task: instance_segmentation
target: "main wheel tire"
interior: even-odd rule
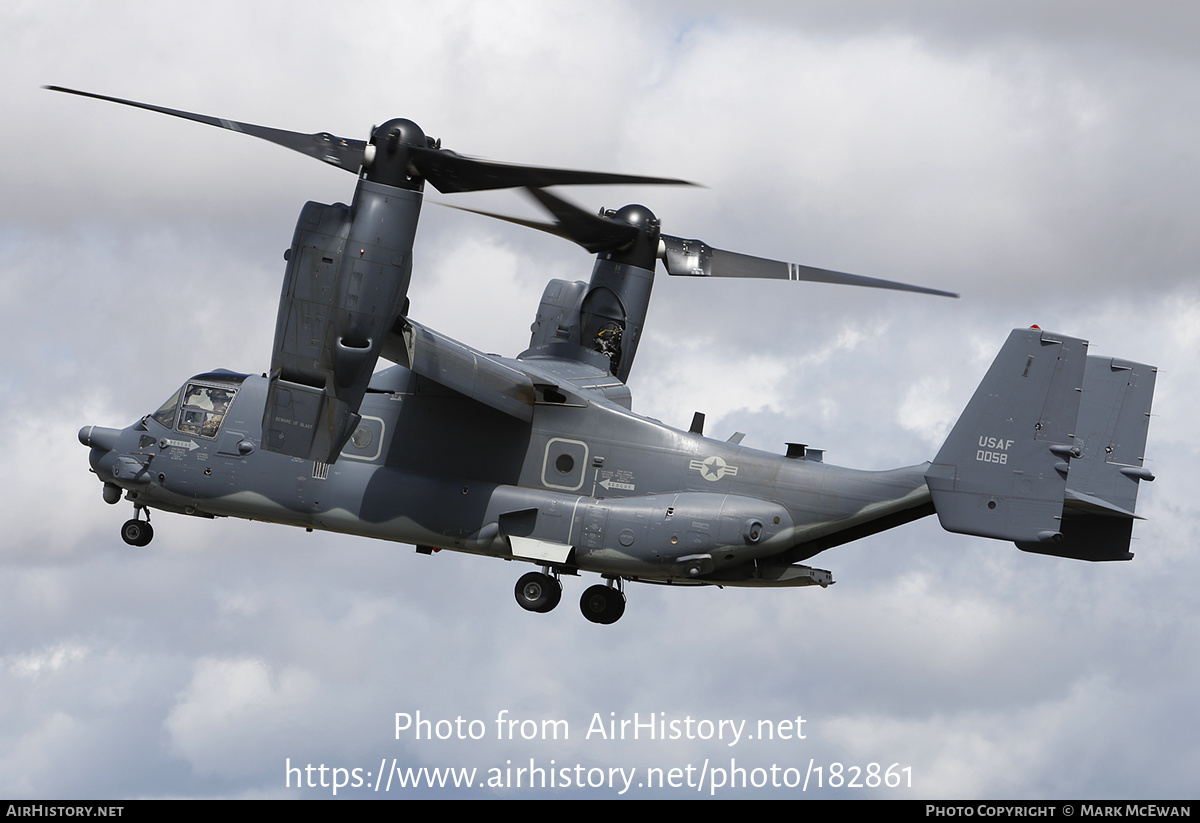
[[[580,601],[581,612],[590,622],[606,625],[614,623],[623,615],[626,603],[623,593],[614,588],[604,585],[595,585],[585,590]]]
[[[149,522],[136,519],[131,519],[124,523],[121,530],[122,539],[130,546],[144,547],[149,544],[153,537],[153,529]]]
[[[552,577],[541,572],[528,572],[517,581],[514,592],[516,600],[521,607],[529,611],[540,613],[549,612],[557,606],[561,599],[562,590],[559,581]]]

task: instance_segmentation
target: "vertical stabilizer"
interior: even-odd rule
[[[1154,367],[1108,357],[1088,356],[1064,503],[1062,540],[1051,545],[1018,542],[1018,548],[1028,551],[1089,560],[1131,560],[1129,548],[1139,483],[1154,477],[1143,465],[1156,372]]]
[[[1143,465],[1156,368],[1113,358],[1088,356],[1086,341],[1030,328],[1013,331],[925,475],[940,523],[949,531],[1013,541],[1023,551],[1094,561],[1131,559],[1129,547],[1139,482],[1154,478]]]
[[[1087,345],[1085,340],[1053,334],[1035,328],[1013,330],[925,476],[941,523],[948,531],[1030,543],[1051,543],[1062,540],[1061,521],[1074,428],[1078,416]]]

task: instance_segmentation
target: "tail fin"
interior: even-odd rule
[[[1088,356],[1067,484],[1062,524],[1063,541],[1050,545],[1017,543],[1022,550],[1090,560],[1131,560],[1129,545],[1136,503],[1140,480],[1152,481],[1155,477],[1143,465],[1156,373],[1155,367],[1106,357]]]
[[[1014,541],[1021,550],[1089,560],[1127,560],[1138,481],[1153,476],[1141,467],[1156,370],[1144,365],[1086,355],[1087,341],[1033,329],[1014,329],[925,476],[941,524],[949,531]]]

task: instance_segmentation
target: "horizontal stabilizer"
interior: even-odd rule
[[[1036,543],[1017,541],[1016,546],[1023,551],[1088,561],[1119,561],[1132,559],[1134,555],[1129,550],[1133,523],[1133,519],[1091,515],[1078,515],[1066,514],[1062,522],[1062,538],[1056,542],[1040,542]]]

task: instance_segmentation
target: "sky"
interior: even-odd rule
[[[1196,798],[1200,760],[1194,697],[1200,684],[1200,627],[1195,607],[1200,466],[1189,426],[1198,403],[1200,211],[1200,10],[1191,5],[1061,2],[351,3],[5,3],[0,11],[0,93],[11,145],[0,165],[0,295],[6,363],[0,371],[0,488],[6,527],[0,546],[0,797],[333,797],[386,797]],[[189,375],[221,367],[254,374],[267,369],[285,250],[302,203],[347,201],[354,181],[341,171],[244,136],[38,88],[50,83],[285,129],[365,138],[372,125],[403,115],[458,152],[515,162],[684,178],[703,188],[579,187],[561,193],[588,208],[639,202],[654,208],[667,232],[737,251],[957,291],[961,300],[820,285],[659,277],[631,383],[635,411],[685,429],[699,409],[713,438],[745,431],[745,445],[781,453],[789,440],[825,449],[826,462],[873,470],[930,460],[1011,329],[1032,324],[1091,341],[1091,352],[1159,366],[1146,463],[1158,480],[1142,484],[1130,563],[1095,564],[1024,554],[1010,544],[947,533],[931,518],[826,552],[810,561],[838,581],[826,590],[684,590],[628,585],[626,615],[612,627],[585,622],[574,601],[596,578],[567,579],[561,607],[546,616],[521,611],[511,593],[525,566],[262,523],[155,515],[155,542],[134,550],[118,537],[130,505],[106,506],[75,434],[82,425],[125,426],[159,407]],[[567,242],[436,204],[534,214],[517,193],[428,194],[414,253],[412,317],[474,347],[511,356],[524,349],[540,293],[549,278],[587,279],[589,256]],[[373,788],[375,773],[390,769],[476,769],[476,786]],[[681,734],[612,738],[598,726],[651,718]]]

